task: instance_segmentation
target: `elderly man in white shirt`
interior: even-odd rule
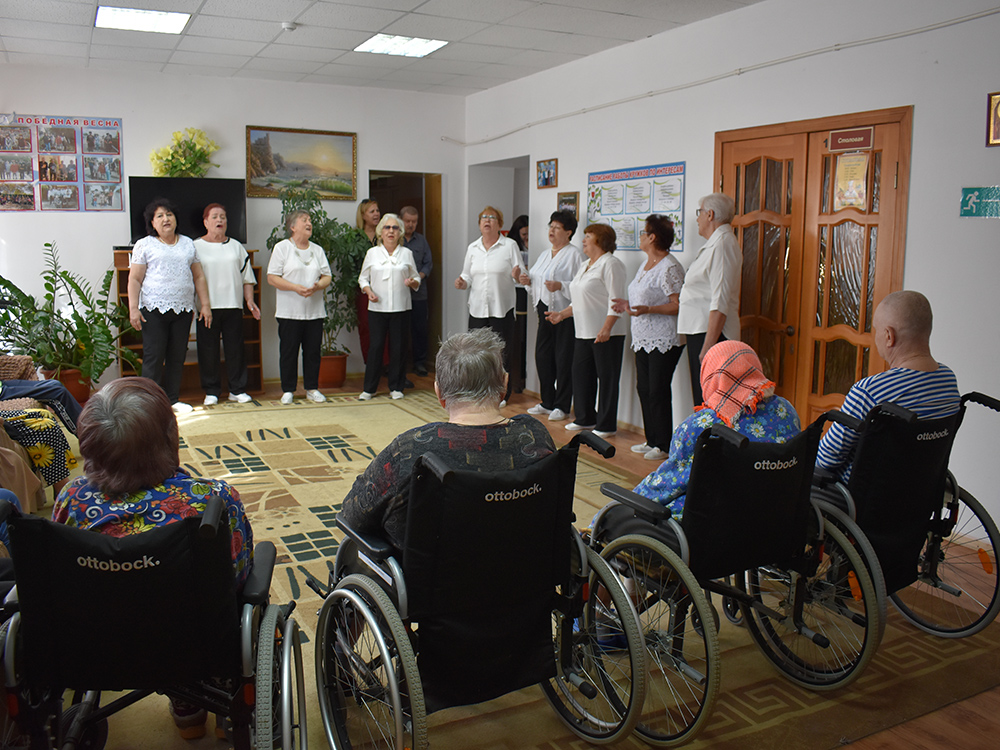
[[[694,407],[701,405],[703,400],[700,382],[701,361],[707,351],[721,340],[738,340],[740,335],[739,309],[742,265],[742,253],[730,223],[735,215],[735,204],[732,198],[723,193],[714,193],[700,199],[696,215],[699,234],[707,240],[686,272],[684,283],[679,299],[678,332],[686,335]]]

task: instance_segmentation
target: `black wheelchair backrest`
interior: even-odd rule
[[[790,566],[802,552],[812,508],[809,499],[812,472],[823,424],[830,416],[824,415],[798,435],[784,443],[753,442],[723,425],[716,425],[702,433],[696,444],[681,524],[690,545],[690,568],[698,578],[717,578],[762,565]]]
[[[211,497],[209,505],[217,527],[197,516],[135,535],[118,538],[15,513],[8,521],[17,582],[24,675],[30,685],[90,689],[133,689],[162,687],[204,677],[239,673],[239,613],[226,517],[218,523],[220,500]]]

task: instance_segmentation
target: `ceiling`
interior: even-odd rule
[[[588,55],[749,5],[761,0],[101,0],[106,4],[193,14],[181,36],[93,28],[98,0],[0,0],[0,63],[83,66],[93,69],[120,69],[411,90],[464,96],[570,62]],[[353,48],[377,32],[440,39],[450,43],[423,59],[352,52]],[[299,24],[295,31],[282,30],[282,21]]]

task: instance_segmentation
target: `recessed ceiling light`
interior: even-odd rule
[[[181,34],[191,14],[185,13],[143,10],[119,7],[99,6],[97,12],[95,23],[95,27],[172,34]]]
[[[423,57],[446,45],[449,42],[437,40],[377,34],[353,50],[357,52],[365,52],[413,57]]]

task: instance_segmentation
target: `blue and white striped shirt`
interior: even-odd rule
[[[917,414],[919,419],[934,419],[952,415],[958,411],[961,398],[955,374],[946,366],[939,363],[938,369],[932,372],[901,368],[896,368],[864,378],[852,386],[840,410],[859,419],[864,419],[870,410],[881,403],[892,402]],[[817,459],[818,466],[838,473],[845,484],[850,475],[854,449],[859,438],[858,433],[835,422],[821,439]]]

